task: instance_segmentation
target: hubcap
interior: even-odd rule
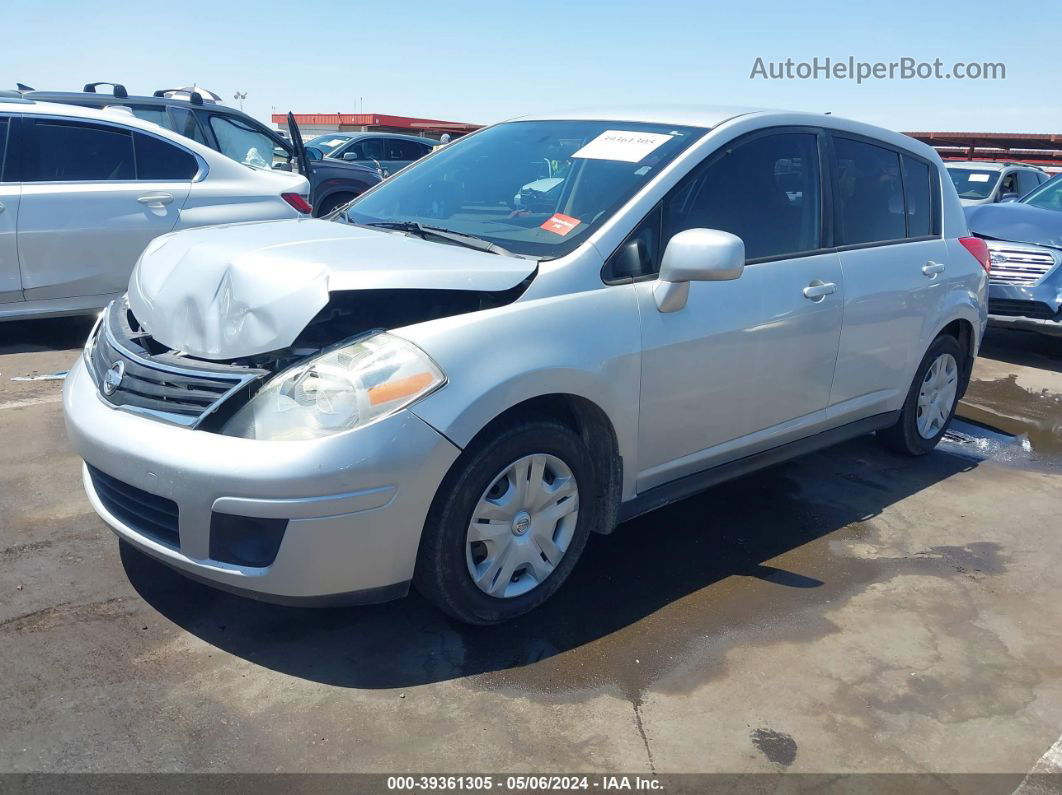
[[[931,439],[940,433],[950,416],[956,400],[958,381],[958,364],[951,354],[946,353],[938,356],[927,370],[920,388],[917,406],[917,430],[924,439]]]
[[[579,493],[575,478],[569,467],[556,456],[541,453],[524,456],[506,467],[494,477],[480,498],[472,514],[466,537],[466,560],[470,576],[483,593],[499,598],[513,598],[537,588],[559,565],[570,545],[578,521]]]

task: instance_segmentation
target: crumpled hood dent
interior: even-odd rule
[[[286,348],[328,302],[330,292],[381,289],[422,289],[504,291],[517,286],[535,271],[535,261],[485,253],[401,235],[318,220],[298,220],[242,224],[190,230],[160,237],[147,247],[130,278],[128,301],[137,320],[159,342],[193,356],[210,359],[232,359]]]

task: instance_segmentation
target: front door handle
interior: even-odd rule
[[[945,265],[940,263],[936,263],[932,261],[928,261],[922,268],[922,273],[928,277],[932,278],[945,271]]]
[[[836,290],[836,283],[824,282],[816,280],[803,289],[803,294],[805,298],[814,301],[821,301],[828,295],[833,294]]]
[[[137,201],[150,207],[161,207],[170,204],[174,198],[171,194],[165,193],[158,193],[154,194],[146,194],[138,197]]]

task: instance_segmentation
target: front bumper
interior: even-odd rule
[[[411,412],[403,411],[354,431],[306,442],[272,442],[237,438],[174,426],[104,404],[81,358],[66,377],[63,400],[68,434],[75,451],[86,461],[84,482],[91,505],[119,536],[146,553],[196,579],[272,602],[303,603],[376,601],[404,593],[411,579],[424,520],[438,487],[460,450]],[[252,568],[211,558],[211,525],[216,513],[287,521],[275,557],[268,566]],[[89,467],[122,484],[176,503],[178,528],[174,543],[165,543],[123,512],[111,510]]]
[[[1047,275],[1039,284],[1026,286],[994,284],[989,284],[989,325],[994,327],[1030,331],[1053,336],[1062,336],[1062,270]]]

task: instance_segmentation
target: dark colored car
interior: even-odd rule
[[[383,179],[383,173],[369,164],[343,163],[337,167],[318,168],[303,148],[293,118],[288,114],[293,134],[290,140],[243,112],[216,102],[207,91],[180,90],[188,99],[172,96],[176,90],[158,90],[151,96],[131,96],[123,85],[103,82],[86,84],[81,92],[38,91],[20,84],[18,92],[9,92],[34,100],[97,108],[119,105],[130,109],[133,115],[190,138],[241,163],[303,173],[310,182],[313,213],[318,216],[360,194]],[[107,94],[96,90],[104,86],[111,88]]]
[[[991,270],[989,286],[989,324],[995,326],[1034,331],[1062,338],[1062,175],[1057,175],[1018,201],[969,207],[965,211],[972,233],[986,240],[991,256]]]
[[[431,139],[399,134],[366,132],[362,133],[340,133],[336,135],[347,137],[346,141],[336,145],[329,154],[309,141],[305,147],[313,172],[312,176],[314,215],[325,215],[351,200],[372,185],[429,153],[439,143]],[[298,128],[293,118],[289,113],[289,128],[297,132]],[[363,186],[359,186],[360,181],[366,182]],[[327,144],[335,139],[326,139]]]

